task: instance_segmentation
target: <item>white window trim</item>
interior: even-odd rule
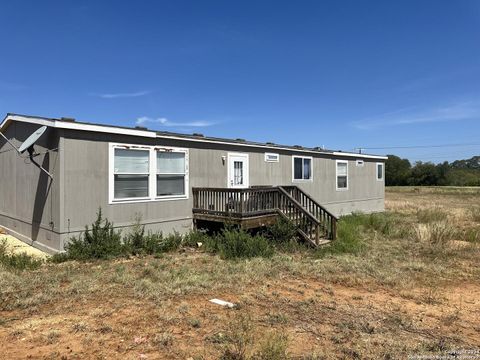
[[[336,160],[335,167],[336,172],[335,170],[336,175],[335,180],[336,191],[347,191],[349,188],[349,165],[347,160]],[[339,163],[343,163],[347,165],[346,170],[347,168],[347,176],[346,174],[347,180],[347,186],[344,188],[339,188],[338,185],[338,165]]]
[[[274,153],[266,152],[265,155],[265,162],[276,163],[280,162],[279,161],[279,159],[280,155],[278,153]],[[273,156],[277,158],[273,160],[270,160],[269,161],[268,156]]]
[[[384,181],[385,175],[385,164],[381,162],[377,162],[376,164],[375,171],[375,177],[377,181]],[[381,165],[382,167],[382,175],[380,179],[378,177],[378,166]]]
[[[109,171],[108,176],[109,178],[108,183],[109,204],[120,204],[159,201],[176,200],[189,199],[189,150],[184,148],[157,146],[152,146],[132,144],[116,143],[109,143],[109,163],[108,167]],[[114,199],[114,157],[116,148],[135,150],[149,150],[149,196],[140,198],[130,198]],[[157,151],[162,151],[181,152],[185,153],[185,195],[179,195],[157,196]]]
[[[294,155],[293,157],[292,155],[292,182],[294,183],[309,182],[313,182],[313,157],[305,156],[298,156]],[[294,176],[295,176],[294,169],[294,163],[296,158],[305,159],[310,159],[311,162],[310,177],[309,179],[295,179]],[[303,162],[302,164],[302,176],[303,174]]]

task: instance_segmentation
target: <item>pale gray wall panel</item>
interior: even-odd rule
[[[3,138],[0,138],[0,225],[18,233],[35,244],[58,248],[58,235],[60,231],[59,202],[59,184],[60,180],[59,161],[59,154],[57,150],[35,157],[35,160],[53,174],[54,178],[53,182],[42,172],[32,164],[25,153],[20,157]],[[12,141],[17,147],[40,126],[25,123],[11,122],[4,135]],[[58,147],[59,139],[58,131],[54,129],[48,129],[35,145],[35,150],[40,153],[44,153],[48,149],[54,149]]]
[[[94,220],[97,209],[101,206],[105,215],[119,227],[127,226],[132,223],[137,213],[141,214],[143,222],[151,227],[156,223],[173,222],[181,222],[192,217],[192,201],[191,190],[189,199],[108,205],[108,142],[145,145],[157,145],[189,148],[189,187],[227,187],[227,179],[228,153],[249,153],[249,165],[250,185],[296,185],[302,188],[335,214],[340,215],[356,211],[370,212],[383,210],[384,184],[376,180],[376,161],[365,160],[364,167],[356,167],[355,158],[349,159],[349,189],[345,191],[336,191],[336,158],[328,155],[316,156],[313,160],[313,181],[292,182],[292,151],[277,151],[280,155],[280,160],[277,164],[264,162],[264,151],[235,145],[221,145],[180,140],[144,139],[127,136],[89,133],[74,131],[66,131],[65,150],[64,232],[75,233],[82,230],[85,224],[89,224]],[[225,163],[221,160],[223,156],[227,157]],[[186,230],[182,225],[179,231]]]

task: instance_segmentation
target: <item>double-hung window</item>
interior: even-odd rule
[[[306,157],[294,156],[293,159],[293,181],[299,181],[312,180],[312,158],[310,157]]]
[[[336,162],[336,189],[339,190],[348,190],[348,161],[338,160]]]
[[[184,149],[120,144],[110,144],[109,203],[164,200],[169,199],[188,199],[188,150]]]
[[[149,198],[149,186],[150,166],[149,160],[150,154],[149,150],[114,148],[114,199],[128,199]]]
[[[376,166],[376,177],[378,181],[382,181],[384,177],[384,164],[382,163],[377,163]]]
[[[174,196],[185,195],[186,163],[185,159],[186,155],[185,152],[159,152],[157,154],[157,196]]]

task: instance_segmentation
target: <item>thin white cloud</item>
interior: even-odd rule
[[[152,124],[156,124],[167,127],[206,127],[211,126],[216,124],[214,122],[204,121],[177,122],[171,121],[166,118],[152,118],[143,116],[145,117],[139,117],[136,121],[136,126],[142,126],[148,123]]]
[[[151,93],[151,91],[143,90],[144,91],[140,91],[129,93],[110,93],[96,94],[92,94],[92,95],[105,99],[126,98],[130,98],[139,97],[147,95]]]
[[[351,122],[350,125],[358,129],[367,130],[382,127],[407,125],[425,123],[432,123],[458,121],[480,118],[480,102],[466,101],[456,103],[446,106],[424,110],[419,110],[413,111],[410,109],[405,109],[384,114],[383,115],[358,121]]]

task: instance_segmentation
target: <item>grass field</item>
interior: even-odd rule
[[[185,248],[165,254],[89,262],[68,261],[60,264],[47,263],[34,270],[19,271],[0,264],[0,357],[7,359],[25,358],[38,359],[215,359],[219,358],[292,359],[403,359],[411,355],[436,355],[452,350],[480,349],[480,190],[475,188],[391,188],[386,193],[386,213],[372,216],[354,216],[341,222],[339,234],[349,234],[350,242],[340,239],[338,245],[330,250],[315,251],[302,248],[288,251],[277,251],[273,257],[244,260],[224,260],[200,250]],[[239,305],[232,310],[208,302],[212,298],[227,300]]]

